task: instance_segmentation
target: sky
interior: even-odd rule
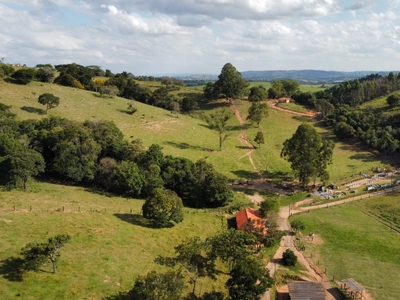
[[[297,70],[306,69],[348,71],[394,71],[400,68],[400,0],[195,0],[0,0],[0,59],[7,63],[18,63],[33,67],[39,64],[60,64],[77,63],[85,66],[96,65],[115,73],[126,71],[138,75],[193,74],[219,74],[224,64],[230,62],[238,71],[261,70]]]

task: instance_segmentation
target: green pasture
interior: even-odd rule
[[[328,277],[337,281],[348,278],[353,278],[364,286],[374,299],[397,299],[400,292],[398,281],[400,274],[400,240],[397,232],[390,230],[390,226],[385,226],[373,218],[363,213],[365,207],[381,201],[387,201],[397,208],[397,218],[400,216],[397,203],[398,195],[387,198],[364,199],[360,201],[301,214],[292,217],[303,221],[306,227],[304,235],[311,231],[322,239],[322,243],[312,244],[305,236],[302,240],[306,248],[305,255],[313,260],[322,270],[326,270]]]
[[[129,141],[138,138],[142,140],[145,147],[155,144],[161,145],[165,154],[189,158],[194,161],[204,159],[211,163],[220,171],[231,179],[248,178],[258,177],[248,159],[248,153],[252,150],[252,157],[256,167],[260,172],[279,181],[282,176],[287,173],[291,174],[290,165],[280,157],[283,142],[292,136],[299,125],[304,121],[313,122],[310,118],[297,116],[270,108],[268,118],[262,120],[258,129],[246,121],[247,113],[250,103],[246,101],[235,101],[245,124],[241,127],[232,110],[232,117],[228,123],[227,138],[224,143],[222,151],[218,151],[218,134],[208,128],[207,124],[199,116],[181,115],[173,114],[169,111],[141,103],[135,102],[138,111],[132,115],[127,113],[128,100],[117,97],[113,98],[101,97],[98,93],[50,84],[34,82],[27,85],[16,85],[0,81],[0,102],[12,106],[11,111],[17,114],[19,119],[38,119],[46,117],[44,113],[44,107],[37,102],[37,97],[43,93],[52,93],[60,98],[60,105],[56,108],[49,110],[48,115],[58,116],[72,119],[77,121],[105,119],[114,121]],[[315,123],[319,132],[326,138],[333,139],[336,143],[333,159],[333,164],[328,167],[333,181],[341,180],[389,163],[388,158],[374,154],[357,145],[351,145],[340,142],[325,128]],[[246,136],[249,142],[255,145],[253,141],[257,131],[263,131],[265,143],[258,149],[242,144],[238,138],[240,132]],[[221,103],[214,105],[207,105],[200,113],[209,113],[212,108],[227,104]],[[176,92],[181,95],[193,93],[193,90],[184,88]],[[150,85],[159,85],[159,83],[145,82]]]
[[[302,113],[307,113],[308,111],[308,109],[301,105],[291,102],[289,103],[279,103],[278,106],[283,108],[289,110]]]
[[[103,195],[87,191],[83,188],[43,183],[34,183],[31,192],[13,191],[0,191],[0,287],[2,300],[14,299],[19,295],[21,299],[100,299],[131,288],[136,277],[152,270],[161,271],[166,270],[153,262],[157,255],[174,256],[174,247],[185,238],[197,235],[204,239],[221,231],[222,226],[226,227],[226,218],[221,216],[218,211],[206,210],[184,209],[185,220],[172,228],[158,229],[151,228],[147,222],[140,214],[143,201]],[[21,248],[30,242],[45,242],[47,238],[62,233],[70,234],[72,238],[61,251],[57,274],[52,274],[50,265],[44,267],[38,273],[30,272],[23,276],[23,281],[13,281],[10,277]],[[216,281],[200,278],[196,292],[201,293],[222,287],[227,278],[222,275]]]

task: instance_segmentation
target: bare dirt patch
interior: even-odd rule
[[[0,221],[7,223],[11,223],[12,221],[13,220],[3,219],[5,218],[0,218]]]

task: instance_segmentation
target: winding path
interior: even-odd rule
[[[261,176],[261,172],[257,169],[251,156],[254,151],[254,146],[249,142],[247,132],[243,129],[237,137],[241,144],[243,146],[249,149],[251,149],[244,154],[244,155],[239,158],[239,160],[244,159],[242,158],[248,157],[249,160],[254,170],[257,174]],[[236,105],[232,101],[231,107],[241,127],[244,128],[244,124],[245,124],[240,114],[240,112]]]

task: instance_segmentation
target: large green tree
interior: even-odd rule
[[[282,151],[281,152],[281,156],[291,163],[291,167],[297,176],[301,185],[305,188],[312,178],[315,181],[317,177],[324,181],[329,180],[329,175],[326,169],[328,164],[332,163],[332,157],[334,145],[333,141],[323,141],[313,126],[307,123],[303,123],[298,128],[292,137],[284,142]]]
[[[153,190],[152,194],[146,201],[142,206],[143,216],[147,219],[151,220],[154,225],[158,227],[167,227],[172,225],[172,221],[178,223],[183,221],[183,204],[181,199],[174,191],[166,189],[161,188],[157,188]]]
[[[241,73],[237,71],[235,67],[230,63],[226,63],[223,67],[219,76],[218,77],[219,79],[214,83],[214,88],[218,93],[222,93],[226,98],[230,99],[234,99],[245,94],[247,88],[249,84],[247,80],[243,79]]]
[[[193,175],[195,179],[195,183],[188,196],[189,204],[195,207],[220,207],[227,204],[233,200],[233,193],[231,189],[228,185],[228,178],[225,176],[217,172],[212,165],[203,160],[198,160],[193,167]]]
[[[31,68],[23,68],[14,72],[11,76],[17,83],[25,85],[29,83],[34,79],[36,74],[36,70]]]
[[[259,127],[259,125],[263,118],[267,117],[268,115],[268,108],[267,104],[259,102],[253,102],[248,111],[247,121],[248,120],[249,120],[253,123],[256,123],[257,127]]]
[[[255,244],[257,240],[255,236],[247,232],[231,228],[223,232],[208,239],[211,246],[211,251],[213,255],[220,258],[223,262],[227,263],[228,267],[230,270],[233,268],[235,261],[243,257],[249,256],[252,250],[250,246]]]
[[[38,97],[38,102],[41,104],[46,106],[46,115],[48,111],[48,110],[58,106],[60,102],[60,98],[50,93],[44,93]]]
[[[221,151],[222,149],[222,145],[225,140],[228,136],[229,135],[225,134],[228,120],[231,118],[232,114],[230,111],[225,108],[220,108],[213,111],[213,112],[209,114],[205,117],[206,121],[211,129],[217,131],[219,138],[219,150]]]
[[[231,300],[253,300],[260,299],[260,297],[266,290],[272,286],[273,280],[270,276],[269,271],[263,264],[250,257],[245,257],[236,261],[234,266],[230,273],[230,277],[226,283],[229,294]]]
[[[249,97],[248,95],[248,100],[252,102],[260,102],[258,101],[266,100],[268,97],[268,93],[266,89],[262,86],[255,86],[250,89]]]

